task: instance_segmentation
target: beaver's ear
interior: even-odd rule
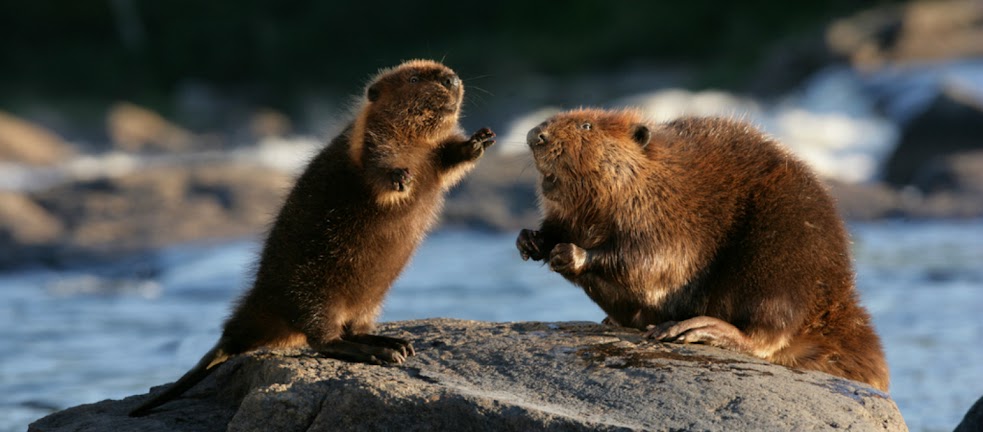
[[[378,83],[371,85],[367,90],[366,95],[369,102],[374,102],[378,99],[380,91],[378,88]]]
[[[649,143],[651,139],[651,131],[647,126],[643,125],[636,125],[632,133],[632,138],[640,147],[644,149]]]

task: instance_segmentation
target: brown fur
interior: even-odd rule
[[[287,198],[266,239],[253,286],[243,297],[226,323],[219,344],[171,388],[136,409],[131,415],[141,415],[184,392],[229,356],[265,347],[280,348],[308,345],[327,357],[374,363],[400,363],[414,351],[408,341],[371,335],[383,298],[421,240],[434,223],[443,204],[444,192],[466,173],[491,142],[492,132],[484,128],[469,138],[461,134],[457,122],[464,91],[460,80],[452,70],[435,61],[415,60],[380,72],[366,89],[366,97],[351,124],[312,160]]]
[[[542,177],[540,196],[544,217],[540,231],[523,230],[517,242],[523,257],[550,262],[551,268],[582,288],[617,324],[642,329],[656,325],[647,335],[665,341],[706,343],[745,352],[785,366],[823,371],[887,390],[889,377],[880,342],[854,288],[847,234],[828,193],[808,167],[747,123],[717,118],[686,118],[653,126],[634,111],[580,110],[559,114],[530,131],[528,139]]]

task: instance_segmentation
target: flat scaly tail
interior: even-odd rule
[[[147,415],[153,409],[176,398],[209,375],[214,369],[214,367],[228,360],[230,356],[223,348],[223,342],[221,339],[209,352],[205,354],[197,364],[192,369],[187,372],[176,382],[156,396],[145,402],[129,413],[129,417],[141,417]]]

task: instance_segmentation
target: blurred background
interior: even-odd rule
[[[687,114],[739,116],[757,124],[811,164],[828,183],[853,234],[858,287],[883,339],[893,377],[891,393],[913,431],[951,430],[983,391],[983,267],[983,27],[983,0],[774,2],[566,2],[557,5],[504,0],[490,5],[432,1],[404,2],[49,0],[0,2],[0,335],[0,430],[23,430],[30,421],[65,407],[135,394],[177,378],[214,343],[231,301],[246,287],[261,238],[295,177],[319,147],[344,127],[367,79],[378,70],[415,57],[442,60],[464,79],[466,91],[464,129],[493,128],[500,139],[465,182],[450,193],[441,228],[427,240],[389,295],[383,321],[442,316],[486,320],[600,320],[604,316],[581,291],[537,264],[520,261],[513,245],[517,229],[536,226],[535,171],[523,142],[526,131],[556,111],[586,105],[609,107],[639,106],[656,122]]]

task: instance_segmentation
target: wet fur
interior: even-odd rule
[[[639,328],[707,316],[730,323],[739,330],[738,343],[727,346],[786,366],[817,370],[864,382],[886,391],[888,387],[888,372],[879,340],[854,288],[847,233],[826,190],[807,166],[747,123],[719,118],[685,118],[654,126],[635,111],[580,110],[557,115],[529,133],[530,143],[543,180],[539,199],[545,217],[538,232],[523,232],[518,242],[524,256],[547,261],[588,294],[616,324]],[[535,144],[539,132],[549,137],[545,145]]]
[[[366,88],[366,98],[352,123],[311,161],[290,192],[265,241],[253,286],[238,302],[215,349],[167,391],[139,407],[130,415],[143,415],[200,381],[210,370],[230,356],[264,347],[281,348],[309,345],[326,356],[375,363],[398,363],[413,350],[407,341],[370,335],[385,295],[439,215],[445,191],[465,174],[491,142],[492,133],[485,128],[469,138],[460,132],[457,122],[464,89],[454,72],[437,62],[417,60],[380,72]]]

